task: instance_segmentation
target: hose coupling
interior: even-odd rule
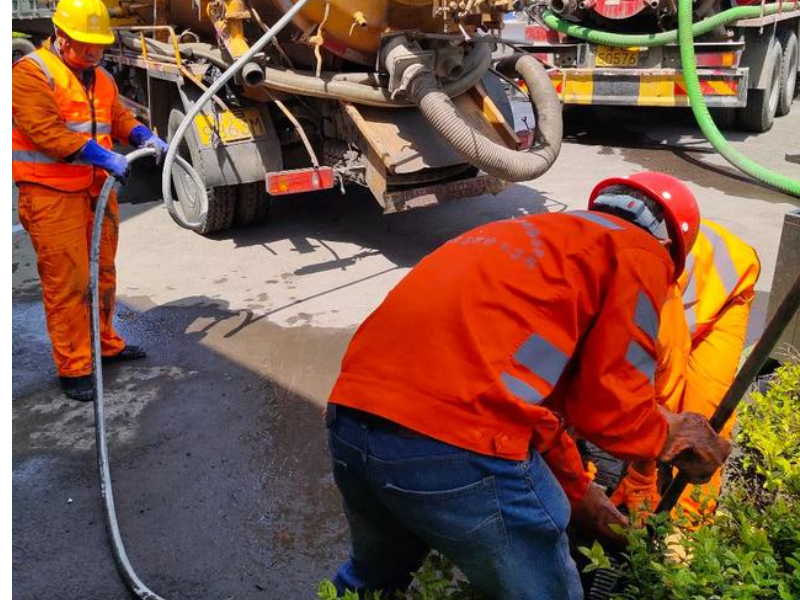
[[[388,89],[393,99],[408,96],[410,88],[419,77],[434,74],[434,52],[423,50],[418,43],[411,41],[404,35],[397,35],[388,39],[381,52],[381,61],[389,75]]]
[[[242,69],[241,74],[242,79],[247,85],[252,86],[258,85],[264,82],[265,76],[264,68],[255,61],[252,61],[245,64]]]

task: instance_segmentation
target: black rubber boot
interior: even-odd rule
[[[90,402],[94,400],[94,388],[91,374],[86,376],[70,377],[59,377],[62,390],[67,397],[71,399],[83,402]]]
[[[147,354],[145,350],[141,347],[136,345],[126,345],[124,349],[115,355],[109,356],[103,356],[102,359],[104,363],[108,363],[121,362],[146,358]]]

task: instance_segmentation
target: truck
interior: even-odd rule
[[[569,105],[680,107],[690,106],[682,74],[679,45],[675,43],[654,47],[614,47],[591,43],[552,29],[542,19],[543,11],[548,10],[566,20],[595,29],[619,33],[654,33],[675,27],[676,2],[667,0],[533,0],[507,20],[504,35],[524,50],[533,53],[550,67],[550,77],[563,103]],[[788,0],[784,12],[731,22],[695,39],[696,64],[703,97],[718,125],[724,128],[738,127],[744,131],[763,132],[771,128],[776,118],[789,113],[798,90],[797,84],[800,67],[800,2]],[[713,15],[725,9],[753,3],[731,0],[695,2],[694,6],[695,20]]]
[[[557,156],[561,133],[560,113],[550,120],[552,132],[538,131],[545,143],[523,156],[532,136],[517,134],[501,80],[490,72],[492,48],[513,1],[475,0],[461,4],[437,0],[310,0],[295,14],[290,24],[205,105],[180,143],[178,153],[200,173],[206,188],[207,210],[203,210],[195,188],[177,172],[172,175],[173,190],[186,220],[201,224],[193,229],[204,234],[265,221],[274,197],[351,186],[367,188],[386,214],[501,191],[510,180],[530,179],[545,171]],[[163,137],[170,138],[203,92],[273,24],[293,6],[293,0],[104,0],[116,31],[116,43],[105,51],[104,66],[114,77],[125,103]],[[13,27],[36,45],[52,33],[51,17],[55,0],[12,0]],[[431,89],[426,104],[411,94],[424,78]],[[511,174],[507,163],[523,161],[530,166]],[[429,115],[434,99],[441,119]]]

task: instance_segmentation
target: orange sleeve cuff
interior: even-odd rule
[[[562,431],[561,435],[557,443],[542,455],[567,496],[571,504],[575,504],[583,498],[592,480],[591,476],[584,468],[580,454],[574,441],[567,433]]]

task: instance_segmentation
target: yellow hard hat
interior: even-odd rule
[[[54,25],[60,29],[70,38],[80,42],[105,45],[112,44],[115,38],[110,25],[110,17],[107,9],[102,0],[60,0],[52,18]]]

